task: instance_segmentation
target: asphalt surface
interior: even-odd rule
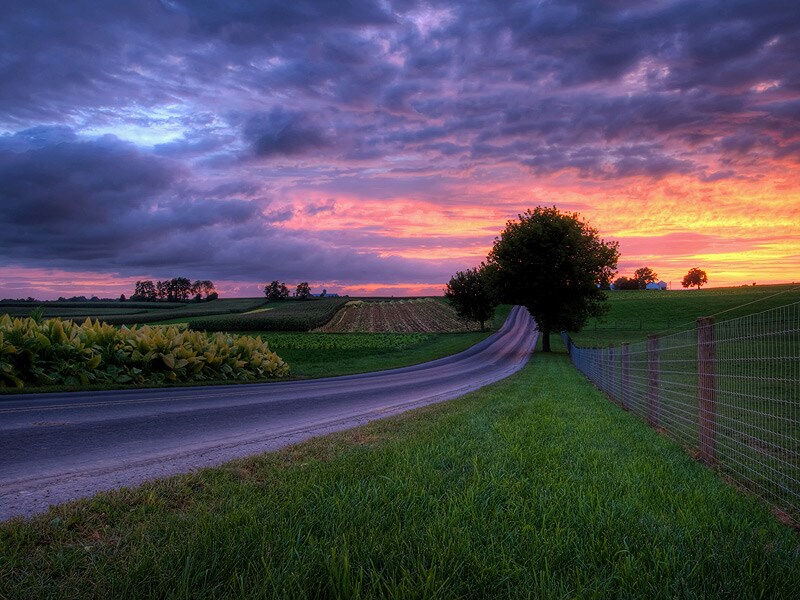
[[[411,367],[343,377],[261,384],[75,393],[36,394],[0,399],[0,520],[36,514],[55,504],[120,487],[137,485],[147,480],[219,464],[231,459],[272,450],[318,435],[348,428],[382,417],[453,398],[509,376],[524,366],[535,346],[537,331],[526,309],[515,306],[501,330],[462,353]]]

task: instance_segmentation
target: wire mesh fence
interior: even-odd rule
[[[767,501],[796,523],[800,525],[800,302],[748,316],[715,323],[712,317],[698,319],[695,329],[660,337],[650,336],[647,341],[606,348],[588,348],[575,346],[566,334],[562,334],[573,362],[592,382],[616,402],[683,446],[690,454],[715,467],[723,474]]]

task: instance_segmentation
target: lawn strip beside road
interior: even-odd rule
[[[560,598],[795,597],[800,566],[800,535],[776,521],[758,501],[729,487],[674,445],[611,403],[572,368],[564,354],[535,354],[527,368],[510,378],[459,398],[263,455],[58,507],[32,520],[0,523],[0,598],[187,597],[271,598],[276,597],[421,597],[426,589],[431,597],[490,598],[525,597]]]
[[[476,333],[426,334],[421,340],[407,346],[376,348],[369,346],[333,350],[302,348],[295,348],[288,344],[282,344],[283,336],[266,333],[261,336],[268,341],[271,349],[278,353],[290,366],[293,378],[318,378],[369,372],[408,366],[425,362],[458,353],[465,350],[488,337],[489,333]],[[301,333],[292,335],[307,336],[331,336],[352,338],[356,340],[362,339],[366,336],[401,336],[405,334],[326,334]]]

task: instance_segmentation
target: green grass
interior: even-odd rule
[[[584,329],[572,337],[576,344],[586,346],[603,346],[644,340],[651,333],[666,334],[695,328],[696,317],[717,315],[719,321],[743,316],[800,301],[800,284],[777,285],[749,286],[742,287],[663,291],[647,290],[624,290],[607,292],[611,312],[600,319],[592,319]]]
[[[312,377],[325,377],[367,372],[402,367],[429,361],[463,351],[487,337],[490,333],[414,334],[299,334],[313,338],[339,338],[340,347],[333,349],[322,347],[298,347],[284,338],[282,334],[267,333],[263,337],[269,341],[269,346],[290,365],[292,376],[301,378]],[[376,345],[376,341],[385,342],[383,346]]]
[[[0,524],[0,598],[382,598],[795,598],[800,566],[800,535],[776,521],[759,502],[725,485],[672,444],[606,400],[570,366],[564,354],[539,355],[518,375],[456,400],[311,441],[277,452],[59,507],[36,519]]]

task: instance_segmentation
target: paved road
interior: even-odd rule
[[[30,395],[0,400],[0,520],[44,511],[51,504],[87,496],[100,491],[139,484],[145,480],[218,464],[233,458],[271,450],[317,435],[350,427],[419,406],[450,399],[506,377],[522,368],[532,352],[537,335],[534,323],[524,308],[515,307],[500,331],[462,353],[420,365],[380,372],[324,379],[246,385]]]

